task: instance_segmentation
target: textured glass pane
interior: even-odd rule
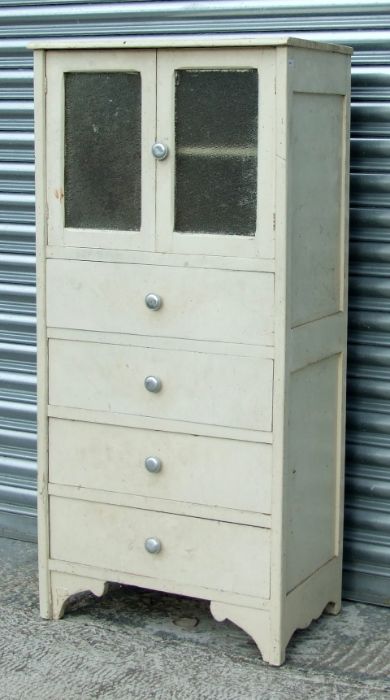
[[[252,69],[230,70],[181,70],[176,72],[176,107],[175,111],[176,153],[175,231],[183,232],[215,233],[243,235],[254,235],[256,227],[258,90],[258,72]]]
[[[140,73],[113,73],[69,73],[65,75],[65,223],[66,227],[127,230],[139,230],[141,215],[141,81]]]

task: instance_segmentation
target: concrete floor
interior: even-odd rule
[[[264,664],[253,642],[246,634],[229,622],[217,623],[212,619],[206,602],[115,585],[103,599],[85,596],[72,606],[63,620],[56,622],[40,620],[38,612],[36,545],[0,538],[0,698],[6,700],[86,700],[92,698],[119,700],[299,700],[307,698],[318,700],[390,700],[390,609],[346,602],[339,617],[324,616],[305,630],[295,634],[288,648],[286,664],[278,670]]]

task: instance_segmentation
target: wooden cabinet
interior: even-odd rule
[[[324,612],[340,609],[345,388],[347,191],[350,49],[291,39],[230,39],[204,37],[34,44],[37,165],[37,198],[39,441],[39,556],[41,616],[59,618],[69,595],[88,589],[101,596],[108,580],[209,599],[214,617],[236,622],[254,638],[266,662],[280,666],[291,634]]]

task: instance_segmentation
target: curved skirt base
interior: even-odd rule
[[[274,666],[281,666],[285,659],[286,648],[290,639],[296,630],[306,628],[324,612],[334,615],[339,613],[341,608],[341,559],[335,557],[281,599],[264,601],[263,607],[248,607],[228,602],[211,600],[210,607],[213,617],[218,621],[229,620],[244,630],[255,641],[264,661]],[[100,579],[86,576],[84,571],[81,575],[53,570],[49,572],[50,584],[48,595],[41,593],[41,615],[46,618],[58,620],[63,616],[67,603],[72,596],[89,591],[100,598],[107,590],[108,583],[104,578]],[[129,585],[137,585],[138,581],[133,583],[130,577]],[[110,580],[118,580],[114,575]]]
[[[270,613],[267,611],[244,607],[212,601],[210,604],[210,609],[213,616],[217,621],[223,621],[228,619],[241,628],[254,640],[261,654],[264,661],[272,665],[278,666],[282,665],[285,659],[285,649],[277,641],[272,638],[270,619]]]
[[[72,596],[89,591],[93,593],[95,596],[100,597],[107,591],[108,586],[108,582],[98,580],[60,572],[51,572],[50,576],[51,580],[51,612],[50,619],[59,620],[64,614],[67,603]]]

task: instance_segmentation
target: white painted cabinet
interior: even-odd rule
[[[101,596],[108,580],[209,599],[214,617],[236,622],[254,638],[266,662],[280,666],[291,634],[327,609],[336,613],[340,608],[345,387],[347,193],[350,50],[293,39],[230,39],[205,37],[35,44],[39,388],[39,555],[41,616],[59,618],[70,595],[88,589]]]

